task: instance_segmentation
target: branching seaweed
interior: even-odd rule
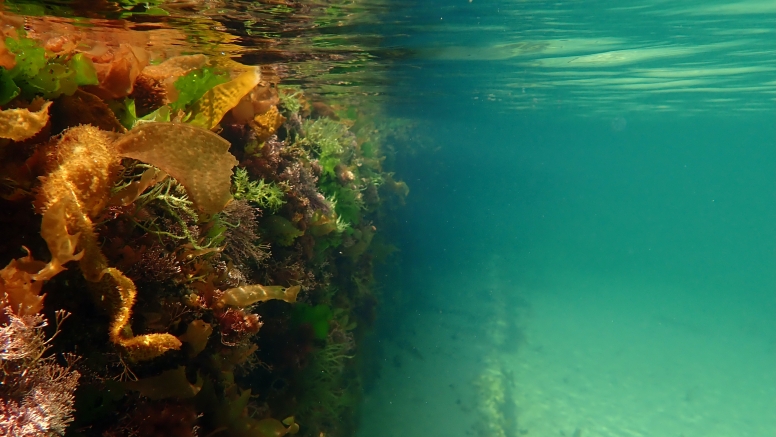
[[[237,168],[233,180],[234,198],[240,200],[245,200],[256,204],[263,209],[268,209],[274,213],[278,211],[286,202],[283,198],[285,194],[283,189],[277,184],[272,182],[266,182],[262,179],[255,181],[250,181],[247,170],[243,168]]]
[[[303,93],[300,87],[296,86],[280,86],[278,96],[280,100],[280,105],[290,114],[298,114],[302,109],[303,105],[302,103]]]
[[[355,344],[352,334],[345,331],[333,322],[327,340],[326,346],[314,354],[309,371],[310,378],[306,383],[309,391],[315,394],[315,403],[311,405],[301,405],[300,409],[304,416],[313,428],[323,429],[330,432],[337,428],[340,424],[343,416],[348,413],[356,401],[352,392],[355,387],[349,383],[345,370],[348,363],[355,355]]]
[[[269,245],[259,243],[258,225],[256,221],[259,211],[243,200],[235,200],[226,207],[223,213],[224,218],[231,223],[235,223],[238,226],[231,227],[224,233],[225,253],[239,265],[252,265],[256,267],[261,266],[269,255]]]
[[[196,223],[198,217],[193,208],[193,204],[189,199],[184,189],[173,178],[168,178],[154,187],[149,191],[141,195],[135,203],[137,211],[149,207],[159,208],[163,211],[165,216],[171,217],[178,226],[175,227],[179,233],[170,232],[165,226],[159,226],[158,217],[154,217],[146,221],[135,221],[137,226],[149,233],[178,240],[187,240],[196,249],[202,249],[209,246],[201,246],[198,238],[193,235],[189,227],[192,223]]]
[[[80,374],[72,369],[74,359],[69,359],[67,367],[59,366],[53,356],[44,357],[53,338],[46,339],[43,330],[47,324],[46,320],[39,314],[20,317],[7,310],[9,321],[0,328],[0,428],[4,435],[17,436],[28,436],[61,435],[72,420],[74,394]],[[69,314],[57,311],[55,337],[59,330],[59,325]]]
[[[346,126],[328,118],[320,118],[313,121],[309,120],[304,121],[302,126],[304,137],[300,140],[300,144],[312,150],[317,157],[323,170],[323,174],[335,178],[336,176],[336,167],[340,162],[347,161],[353,153],[355,149],[355,136],[348,130]]]

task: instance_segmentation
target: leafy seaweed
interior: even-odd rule
[[[107,103],[117,118],[124,127],[128,129],[132,129],[137,124],[141,122],[171,122],[171,113],[170,106],[164,105],[142,117],[137,117],[134,99],[126,98],[122,100],[112,100]]]
[[[99,82],[94,65],[91,60],[82,53],[77,53],[68,62],[68,64],[75,74],[75,80],[78,85],[97,85]]]
[[[37,44],[34,40],[25,37],[21,37],[17,40],[7,36],[5,43],[8,50],[15,55],[16,66],[10,70],[11,78],[27,78],[35,76],[47,63],[46,53],[44,49]]]
[[[20,91],[19,87],[15,83],[11,77],[9,71],[4,68],[0,67],[0,105],[3,105],[14,99],[15,97],[19,95]]]
[[[16,95],[21,94],[28,99],[39,94],[48,99],[56,98],[63,94],[72,95],[80,85],[94,85],[99,84],[95,68],[91,60],[83,54],[77,54],[71,57],[55,56],[39,46],[37,42],[29,38],[23,37],[16,39],[8,37],[4,40],[8,50],[15,55],[16,64],[2,80],[4,83],[3,90],[10,86],[9,79],[15,83],[11,88],[18,90]],[[9,92],[4,91],[1,100],[14,98],[13,91]]]
[[[302,236],[304,232],[296,227],[290,220],[278,215],[274,215],[263,219],[261,226],[264,231],[262,235],[269,238],[269,240],[281,246],[291,246],[294,242],[296,238]]]
[[[228,75],[213,68],[207,67],[194,70],[179,78],[175,81],[174,86],[179,92],[177,100],[171,104],[172,109],[176,111],[184,108],[191,103],[196,101],[202,97],[207,91],[218,85],[229,81]]]
[[[131,129],[137,121],[136,109],[134,99],[126,98],[122,100],[113,100],[106,102],[116,117],[123,126],[128,129]]]

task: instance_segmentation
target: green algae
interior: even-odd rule
[[[301,302],[294,307],[291,318],[292,322],[298,326],[306,325],[310,327],[316,339],[325,340],[328,335],[330,327],[329,323],[333,317],[333,313],[330,307],[324,304],[312,306]]]
[[[323,169],[323,174],[332,177],[336,177],[336,167],[343,159],[344,154],[351,152],[352,148],[353,136],[344,125],[328,118],[318,118],[318,119],[305,121],[303,125],[304,138],[300,140],[301,144],[312,149],[316,154]]]
[[[228,74],[211,67],[204,67],[192,71],[179,78],[174,82],[174,87],[179,91],[178,98],[170,106],[173,111],[182,110],[192,103],[198,100],[214,87],[229,81]]]
[[[296,238],[301,236],[305,233],[296,227],[294,225],[291,221],[281,216],[275,215],[268,217],[262,221],[262,227],[265,231],[265,235],[272,241],[282,246],[291,246]]]
[[[17,39],[8,37],[5,41],[6,48],[15,56],[16,65],[10,70],[1,69],[0,80],[3,84],[3,90],[0,94],[0,104],[8,103],[12,99],[20,95],[30,100],[34,96],[41,96],[48,99],[56,98],[63,94],[72,95],[80,86],[98,84],[96,71],[91,60],[81,53],[68,57],[56,56],[48,52],[35,41],[29,38],[21,37]]]
[[[235,172],[233,180],[234,192],[234,198],[240,200],[245,200],[257,204],[260,208],[275,212],[285,204],[284,196],[284,192],[277,184],[270,182],[265,182],[264,180],[250,181],[247,170],[243,168],[237,168]]]

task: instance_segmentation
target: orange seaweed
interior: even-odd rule
[[[144,123],[137,126],[115,143],[115,148],[121,156],[130,157],[155,166],[172,176],[185,187],[190,198],[201,211],[207,214],[213,214],[221,211],[232,198],[231,191],[232,168],[239,163],[228,151],[230,143],[214,133],[204,129],[181,123]]]
[[[106,204],[117,173],[119,158],[112,150],[112,135],[87,124],[67,130],[57,144],[59,166],[44,179],[40,191],[41,203],[44,207],[44,219],[49,211],[62,211],[67,230],[78,234],[78,245],[82,250],[80,266],[85,278],[95,284],[95,288],[106,296],[105,302],[116,302],[111,309],[113,319],[109,329],[110,340],[125,349],[131,359],[140,361],[155,358],[168,350],[181,348],[181,341],[169,334],[150,334],[134,336],[130,327],[131,310],[136,298],[136,289],[134,283],[117,269],[108,266],[107,260],[100,250],[98,239],[93,227],[92,218],[101,212]],[[45,232],[42,228],[42,234],[53,254],[62,251],[62,232]],[[118,300],[114,295],[118,291]]]
[[[17,141],[25,140],[34,136],[44,128],[49,120],[49,108],[51,102],[36,98],[28,108],[23,108],[0,110],[0,138],[5,138]]]
[[[61,271],[65,270],[64,264],[70,261],[82,259],[83,253],[75,254],[76,243],[80,235],[69,235],[66,226],[64,204],[58,203],[48,209],[43,216],[41,226],[41,233],[48,245],[52,258],[49,264],[34,260],[27,250],[27,256],[11,261],[4,269],[0,270],[0,320],[6,322],[6,308],[19,317],[36,314],[42,310],[44,296],[40,294],[44,282],[52,278]]]

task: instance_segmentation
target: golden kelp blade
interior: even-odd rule
[[[67,231],[66,204],[64,201],[59,201],[47,209],[42,216],[41,225],[41,237],[46,241],[52,258],[45,268],[39,271],[33,278],[37,281],[42,281],[51,279],[52,277],[65,269],[63,265],[70,261],[80,260],[83,256],[83,252],[76,253],[76,247],[80,237],[80,231],[71,236]]]
[[[0,138],[5,138],[17,141],[22,141],[32,137],[44,128],[48,122],[49,118],[48,109],[52,102],[39,99],[32,102],[29,108],[8,109],[0,111]]]
[[[189,356],[192,357],[197,355],[205,349],[208,340],[213,331],[212,325],[202,320],[194,320],[189,324],[185,333],[177,338],[182,341],[189,344],[191,348],[189,352]]]
[[[231,199],[231,186],[232,168],[239,163],[228,151],[230,143],[214,133],[204,129],[181,123],[143,123],[134,128],[114,144],[116,151],[122,156],[133,158],[155,166],[167,173],[183,185],[194,204],[204,213],[209,214],[219,213]]]
[[[191,123],[206,129],[211,129],[219,123],[225,114],[237,105],[243,97],[259,84],[261,78],[260,67],[252,67],[229,82],[218,85],[213,88],[203,95],[194,105],[192,109],[192,119]]]
[[[34,260],[26,248],[27,256],[12,260],[7,266],[0,271],[0,322],[5,323],[7,315],[3,312],[8,308],[14,315],[21,317],[37,314],[43,309],[43,296],[41,292],[44,283],[65,269],[64,264],[70,261],[76,261],[82,258],[83,252],[75,253],[79,234],[70,235],[67,231],[64,203],[60,201],[48,209],[43,215],[41,226],[41,234],[47,243],[51,254],[51,261],[47,263]]]
[[[243,307],[256,303],[274,299],[283,300],[287,302],[295,302],[297,294],[300,290],[300,286],[294,286],[287,288],[279,286],[266,286],[257,284],[233,288],[225,291],[220,301],[221,304]]]

